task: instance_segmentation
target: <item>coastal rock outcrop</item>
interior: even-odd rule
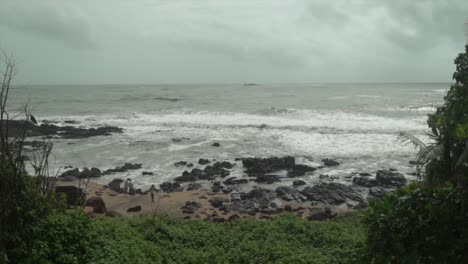
[[[125,172],[132,170],[140,169],[142,168],[142,164],[134,163],[126,163],[122,166],[116,167],[112,169],[109,169],[103,172],[102,171],[102,175],[106,175],[114,173]]]
[[[179,183],[163,182],[164,183],[160,184],[160,187],[163,192],[171,192],[182,191],[182,189]]]
[[[293,201],[302,202],[306,200],[308,198],[303,195],[296,189],[291,187],[283,186],[279,186],[281,187],[276,188],[275,192],[276,192],[278,198],[279,198],[286,201]]]
[[[326,159],[322,159],[323,164],[328,167],[336,166],[340,165],[340,163],[332,159],[324,158]]]
[[[308,200],[313,201],[322,202],[333,205],[339,205],[345,203],[349,201],[360,202],[364,201],[361,195],[351,187],[343,184],[337,183],[331,182],[333,183],[321,183],[312,187],[308,186],[301,192]]]
[[[402,186],[406,185],[407,181],[405,177],[400,173],[394,171],[386,170],[378,170],[376,174],[376,179],[379,183],[381,185],[385,187],[396,188],[402,187]]]
[[[292,169],[295,165],[295,158],[290,156],[279,158],[278,157],[262,158],[246,158],[242,159],[242,163],[245,169],[247,174],[263,174],[276,172],[282,170],[287,170]]]
[[[367,177],[354,177],[353,180],[352,179],[354,185],[366,187],[374,187],[380,184],[379,183],[376,179],[374,179]]]

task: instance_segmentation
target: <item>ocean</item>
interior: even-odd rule
[[[93,127],[108,125],[122,127],[125,133],[85,139],[56,139],[50,169],[56,170],[64,166],[110,168],[129,162],[143,164],[143,171],[152,171],[154,175],[142,175],[140,170],[100,177],[99,182],[106,183],[115,178],[132,178],[137,187],[147,188],[152,184],[159,184],[180,175],[186,168],[173,166],[175,162],[184,160],[196,164],[199,158],[234,161],[238,157],[263,157],[293,155],[298,162],[319,167],[322,158],[334,158],[342,164],[337,167],[321,169],[300,179],[310,183],[318,182],[319,174],[333,175],[339,181],[350,181],[345,176],[353,172],[374,172],[379,169],[395,168],[404,173],[414,172],[414,168],[407,163],[415,154],[414,147],[398,143],[397,136],[399,131],[407,131],[427,141],[427,114],[433,112],[436,106],[441,103],[450,83],[380,83],[342,84],[261,84],[255,85],[231,84],[90,85],[18,86],[11,92],[13,105],[29,101],[37,120],[57,121],[65,126],[64,121],[73,120],[79,122],[74,126]],[[244,177],[241,164],[232,172],[232,176]],[[220,147],[210,146],[215,142],[220,143]],[[175,138],[183,139],[174,143]],[[293,179],[283,179],[283,183]]]

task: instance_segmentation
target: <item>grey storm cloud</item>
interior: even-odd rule
[[[90,29],[89,25],[84,18],[79,16],[71,10],[62,9],[53,5],[47,3],[47,1],[19,1],[1,1],[0,16],[0,26],[8,27],[12,29],[57,41],[61,41],[66,46],[81,48],[85,48],[94,46],[93,42],[90,35]]]
[[[297,82],[396,81],[450,81],[454,58],[466,42],[463,25],[468,16],[468,0],[420,0],[416,1],[398,0],[339,0],[335,1],[321,0],[154,0],[106,0],[96,1],[48,0],[38,1],[16,0],[0,0],[0,46],[16,54],[22,62],[18,81],[32,83],[97,83],[208,82]]]

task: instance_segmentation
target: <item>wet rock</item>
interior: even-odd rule
[[[291,187],[284,186],[280,186],[275,190],[277,197],[283,200],[288,201],[294,201],[301,202],[306,200],[307,198],[303,195],[296,189]]]
[[[240,216],[236,214],[231,215],[229,218],[228,216],[228,221],[232,221],[240,219]]]
[[[242,200],[238,201],[235,201],[231,203],[228,207],[228,210],[231,211],[235,211],[241,213],[255,213],[256,209],[254,202],[247,200]]]
[[[267,175],[259,174],[261,175],[257,175],[255,180],[254,181],[258,183],[262,183],[271,184],[275,182],[278,182],[280,178],[278,175],[273,175],[265,174]]]
[[[422,162],[414,161],[409,161],[409,164],[412,165],[423,165],[423,163]]]
[[[405,177],[401,174],[397,172],[394,172],[386,170],[379,170],[376,175],[376,179],[379,183],[381,185],[387,187],[397,187],[395,188],[401,187],[406,185],[407,181]]]
[[[276,192],[268,189],[260,188],[256,188],[245,194],[242,198],[245,200],[249,200],[259,204],[268,206],[276,197]]]
[[[179,183],[163,182],[164,183],[160,184],[160,187],[163,192],[173,192],[182,191],[182,189]]]
[[[365,172],[363,173],[359,173],[359,176],[366,177],[371,176],[371,174]]]
[[[76,205],[82,204],[85,198],[85,195],[81,188],[77,188],[76,186],[55,186],[55,193],[59,196],[63,194],[66,197],[67,205],[71,206]]]
[[[329,167],[336,166],[340,165],[340,163],[332,159],[325,158],[327,159],[322,159],[322,163],[323,162],[325,166]]]
[[[126,172],[130,170],[142,169],[142,164],[140,164],[134,163],[136,164],[129,163],[125,163],[124,166],[116,167],[112,169],[108,169],[101,174],[106,175],[114,173],[125,172]]]
[[[100,177],[102,173],[101,172],[99,169],[95,168],[91,168],[91,170],[87,168],[84,168],[79,174],[78,178],[95,178]]]
[[[220,166],[220,163],[216,163],[212,166],[206,166],[203,171],[204,177],[204,179],[211,180],[216,178],[217,177],[225,177],[229,175],[230,175],[230,171],[229,171],[225,169]]]
[[[137,206],[131,207],[127,209],[127,212],[140,212],[142,209],[142,207],[138,205]]]
[[[335,205],[339,205],[348,201],[353,201],[360,202],[364,200],[359,193],[352,188],[352,186],[349,186],[338,183],[321,183],[312,187],[306,187],[301,193],[306,196],[308,200],[313,201],[323,202],[329,204]]]
[[[107,211],[105,215],[105,216],[110,217],[119,217],[122,215],[117,212],[113,210],[110,211]]]
[[[180,138],[172,138],[172,141],[176,143],[178,142],[187,141],[185,140],[190,140],[190,138],[182,137]]]
[[[201,158],[200,160],[199,158],[198,164],[203,165],[209,164],[211,162],[207,159],[205,159]]]
[[[122,192],[124,191],[122,187],[121,189],[121,185],[123,182],[123,180],[119,178],[115,178],[117,179],[114,179],[106,185],[112,190],[118,192]]]
[[[192,213],[200,208],[201,208],[201,204],[197,202],[193,201],[187,201],[184,206],[181,207],[181,209],[186,210],[190,210],[191,212]]]
[[[353,180],[353,184],[358,186],[369,187],[374,187],[378,185],[379,183],[376,179],[372,179],[367,177],[354,177]]]
[[[188,191],[199,190],[202,186],[200,184],[196,183],[192,183],[188,184],[188,185],[186,189]]]
[[[336,217],[336,213],[332,213],[331,209],[328,207],[324,207],[326,208],[312,208],[309,213],[309,215],[307,218],[308,220],[315,221],[322,221],[332,219]]]
[[[319,177],[319,179],[329,179],[329,175],[324,174],[320,174]]]
[[[220,143],[216,142],[214,143],[210,146],[216,147],[220,147]]]
[[[235,185],[244,184],[248,183],[248,180],[246,179],[238,179],[235,177],[231,177],[227,179],[223,182],[226,185]]]
[[[387,190],[381,187],[374,187],[369,189],[369,193],[367,199],[367,200],[374,199],[378,201],[380,201],[383,196],[388,192]]]
[[[222,206],[224,202],[224,199],[217,197],[215,197],[209,200],[209,201],[211,205],[215,208],[218,208]]]
[[[185,161],[180,161],[173,164],[178,167],[181,166],[186,166],[187,164],[187,162]]]
[[[242,163],[245,169],[247,174],[263,174],[270,173],[282,170],[288,170],[292,169],[295,165],[295,158],[290,156],[279,158],[278,157],[262,158],[246,158],[242,159]]]
[[[193,167],[194,166],[193,163],[189,163],[185,166],[189,167]]]
[[[150,175],[154,175],[154,173],[153,172],[143,171],[142,174],[144,176]]]
[[[353,206],[352,208],[356,210],[363,210],[367,209],[368,205],[366,202],[359,202],[359,203]]]
[[[305,165],[299,164],[297,164],[293,166],[291,170],[288,171],[288,177],[298,177],[303,176],[308,172],[312,172],[316,170],[316,168]]]
[[[106,213],[107,211],[106,206],[104,200],[100,197],[91,197],[86,201],[85,206],[89,206],[93,208],[93,213]]]
[[[79,177],[79,175],[80,173],[78,168],[74,168],[76,169],[73,169],[66,171],[61,174],[61,178],[62,177],[68,176]]]
[[[32,130],[37,130],[39,134],[46,135],[56,135],[61,137],[70,139],[75,138],[86,138],[98,136],[107,136],[113,133],[123,133],[123,129],[121,128],[109,126],[94,128],[81,128],[70,126],[59,126],[51,124],[42,124],[39,126],[35,126]]]
[[[306,182],[302,180],[294,180],[293,182],[293,186],[296,187],[304,185],[306,185]]]

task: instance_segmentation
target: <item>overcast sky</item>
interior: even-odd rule
[[[466,41],[463,25],[468,16],[468,0],[462,0],[294,0],[116,0],[0,0],[0,47],[15,54],[19,61],[17,82],[29,84],[129,83],[282,82],[344,82],[451,81],[454,57],[461,52]]]

